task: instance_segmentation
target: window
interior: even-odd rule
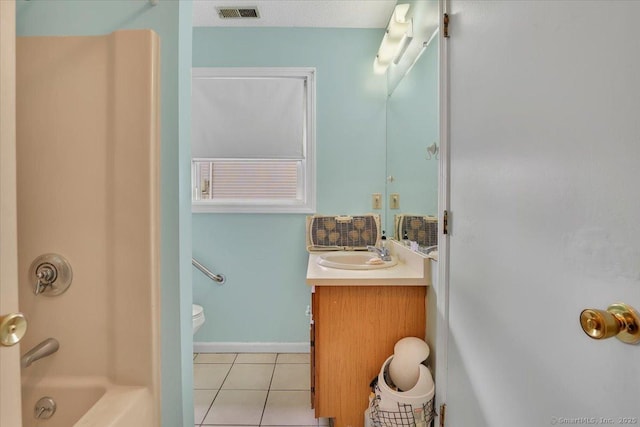
[[[315,126],[315,68],[193,68],[192,75],[192,212],[246,212],[265,213],[290,212],[313,213],[315,209]]]

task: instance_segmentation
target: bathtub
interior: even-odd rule
[[[105,378],[50,377],[42,380],[35,385],[22,385],[22,403],[23,427],[154,427],[154,408],[151,390],[143,387],[114,385]],[[35,419],[34,408],[38,400],[44,396],[51,397],[56,402],[57,408],[53,416],[48,419]]]

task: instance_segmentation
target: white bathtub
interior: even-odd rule
[[[153,427],[154,414],[152,394],[148,388],[132,386],[121,386],[112,384],[105,378],[52,377],[44,379],[36,385],[22,385],[23,427]],[[37,420],[34,415],[34,408],[38,400],[45,396],[53,398],[57,405],[56,413],[48,420]]]

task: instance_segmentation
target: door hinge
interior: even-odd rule
[[[446,408],[446,404],[442,404],[440,407],[440,413],[439,418],[440,416],[439,425],[440,427],[444,427],[445,425]]]
[[[445,38],[449,38],[449,15],[446,13],[444,13],[443,18],[443,35]]]
[[[449,233],[449,215],[447,210],[444,210],[443,215],[443,234],[448,235]]]

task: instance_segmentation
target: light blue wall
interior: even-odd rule
[[[385,118],[386,78],[372,73],[373,61],[384,30],[369,29],[249,28],[194,28],[193,67],[317,67],[317,198],[318,214],[359,214],[371,212],[371,194],[385,192]],[[305,283],[307,256],[305,241],[305,215],[287,214],[199,214],[193,214],[193,253],[201,262],[226,275],[228,281],[220,287],[197,272],[193,274],[194,300],[204,306],[207,322],[194,338],[195,342],[307,342],[309,323],[305,310],[310,301],[310,290]]]
[[[190,283],[190,237],[189,166],[190,148],[188,75],[190,65],[191,1],[162,0],[154,8],[145,0],[69,0],[17,2],[17,32],[18,36],[75,35],[103,35],[118,29],[149,28],[159,34],[161,47],[161,241],[162,393],[162,424],[169,427],[194,425],[193,416],[191,342],[191,286],[180,287],[180,283]]]
[[[192,256],[192,241],[191,236],[192,226],[191,203],[191,73],[193,4],[191,0],[179,0],[178,86],[178,106],[179,110],[178,123],[179,130],[178,141],[178,177],[179,209],[178,213],[179,245],[179,285],[172,283],[166,284],[173,296],[177,291],[180,305],[178,318],[173,321],[179,324],[180,350],[180,368],[171,374],[179,376],[182,394],[182,414],[171,415],[167,412],[173,410],[174,405],[163,403],[164,426],[173,426],[168,420],[172,417],[178,422],[181,417],[183,426],[190,426],[194,423],[193,380],[193,348],[192,305],[193,301],[191,260]],[[167,333],[170,325],[164,325],[163,332],[164,341],[167,346],[165,351],[169,353],[170,339],[173,335]],[[163,308],[170,310],[174,309],[175,300],[164,301]],[[168,386],[168,378],[162,382]],[[165,392],[165,396],[169,397],[170,392]],[[171,379],[178,379],[174,375]]]
[[[394,177],[394,181],[389,183],[387,189],[388,193],[398,193],[400,197],[400,210],[390,210],[386,221],[388,230],[393,230],[393,215],[401,213],[437,216],[438,190],[438,159],[427,160],[427,147],[435,141],[439,146],[438,125],[438,47],[436,39],[425,51],[410,71],[397,86],[387,101],[387,172]]]

